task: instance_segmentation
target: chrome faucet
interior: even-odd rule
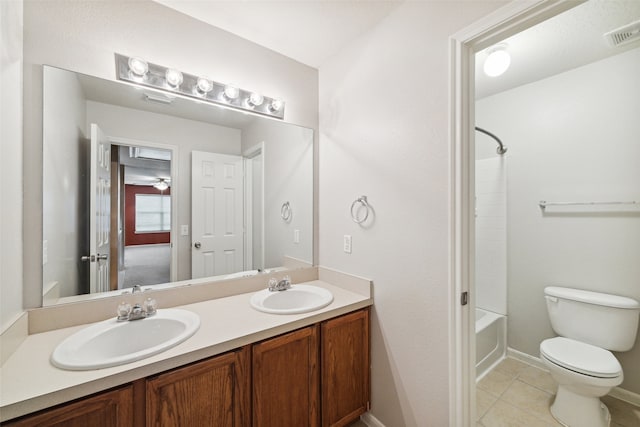
[[[285,277],[279,281],[275,278],[271,278],[269,281],[269,285],[268,290],[272,292],[279,291],[283,291],[291,288],[291,283],[290,278],[287,274],[287,276],[283,276]]]
[[[117,321],[121,322],[124,321],[130,321],[143,319],[155,315],[157,311],[157,303],[155,299],[147,298],[143,304],[135,303],[132,308],[131,304],[124,302],[119,305],[117,311]]]

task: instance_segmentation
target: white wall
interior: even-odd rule
[[[0,1],[0,43],[1,47],[0,70],[0,159],[2,163],[0,169],[0,332],[5,330],[21,313],[23,304],[22,288],[22,215],[23,211],[22,202],[22,164],[23,154],[22,149],[23,99],[22,90],[23,76],[23,36],[22,32],[23,20],[23,0],[13,1]]]
[[[372,414],[387,426],[423,427],[448,425],[449,395],[448,311],[449,221],[452,214],[449,210],[448,79],[448,37],[504,3],[497,2],[405,2],[376,27],[348,46],[320,67],[320,265],[374,279],[374,304],[372,320]],[[360,195],[366,195],[375,213],[365,227],[354,224],[349,213],[350,204]],[[353,235],[353,253],[343,253],[342,244],[344,234]]]
[[[629,296],[640,301],[640,211],[624,212],[614,209],[609,212],[597,212],[593,208],[551,209],[545,215],[538,206],[538,201],[618,201],[640,200],[640,122],[637,115],[640,110],[640,48],[478,101],[476,107],[477,122],[499,135],[508,147],[508,265],[509,307],[508,345],[517,350],[538,356],[540,341],[554,335],[549,322],[543,297],[543,288],[551,284]],[[640,394],[640,346],[637,340],[633,351],[617,354],[626,376],[621,388]]]
[[[241,131],[237,129],[160,114],[89,101],[87,105],[87,126],[91,123],[97,123],[107,136],[124,138],[171,145],[178,147],[178,161],[177,165],[178,177],[177,182],[172,182],[172,187],[177,189],[178,203],[177,219],[179,225],[188,225],[191,232],[191,151],[202,151],[237,155],[241,155]],[[178,273],[177,280],[186,280],[191,278],[191,234],[183,237],[177,229],[173,241],[177,245],[178,259]]]
[[[264,202],[265,268],[277,267],[283,265],[284,256],[292,257],[313,264],[313,194],[311,190],[313,186],[313,131],[299,126],[281,125],[275,122],[256,121],[242,131],[243,152],[258,143],[264,142],[263,162],[264,184]],[[287,201],[291,204],[292,216],[288,222],[281,218],[281,207]],[[299,243],[294,243],[294,230],[299,230]]]
[[[39,122],[43,108],[40,102],[42,63],[108,79],[115,79],[114,52],[144,57],[152,62],[180,68],[193,74],[207,74],[219,81],[230,81],[240,86],[284,99],[286,103],[286,121],[317,129],[318,87],[318,71],[286,57],[148,0],[132,1],[96,1],[31,0],[25,3],[24,13],[25,111],[25,149],[34,154],[27,160],[29,173],[25,175],[25,240],[27,247],[24,254],[31,259],[41,259],[42,222],[41,145],[42,131]],[[39,305],[41,290],[41,271],[37,268],[24,268],[26,306]]]
[[[59,287],[59,297],[65,297],[88,292],[88,283],[83,283],[79,279],[86,267],[79,259],[88,248],[81,236],[88,237],[86,204],[89,178],[86,171],[89,160],[89,146],[86,135],[86,108],[85,99],[80,83],[74,75],[52,68],[44,77],[46,90],[43,101],[45,112],[43,126],[45,138],[43,144],[43,206],[48,214],[43,217],[43,240],[47,242],[47,261],[43,265],[43,282],[46,289],[55,282]]]

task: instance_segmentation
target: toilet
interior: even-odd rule
[[[610,414],[606,406],[600,401],[600,397],[608,394],[611,389],[621,384],[623,380],[623,372],[620,364],[611,351],[629,351],[633,346],[636,339],[640,309],[640,303],[631,298],[564,287],[546,287],[544,293],[548,312],[553,330],[560,336],[544,340],[540,345],[540,355],[543,363],[558,384],[558,391],[550,410],[556,420],[567,427],[608,427],[610,423]]]

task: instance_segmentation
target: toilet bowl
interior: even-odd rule
[[[612,353],[599,347],[562,337],[558,337],[544,340],[540,347],[541,360],[552,376],[558,384],[558,391],[550,410],[555,419],[567,427],[607,427],[610,423],[610,415],[606,406],[602,404],[599,398],[609,393],[612,388],[621,384],[623,380],[623,374],[622,369],[618,361]]]
[[[549,316],[553,330],[560,336],[544,340],[540,345],[540,355],[543,363],[558,384],[558,390],[550,411],[556,420],[567,427],[610,427],[610,412],[599,399],[621,384],[624,378],[621,364],[610,351],[628,351],[633,347],[636,337],[640,312],[640,303],[631,298],[576,289],[559,287],[547,287],[544,292]]]

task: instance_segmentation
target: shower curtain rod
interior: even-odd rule
[[[496,151],[499,155],[503,155],[507,151],[507,147],[504,146],[502,142],[497,136],[490,132],[482,128],[475,126],[475,130],[485,134],[491,137],[496,140],[499,146]]]

